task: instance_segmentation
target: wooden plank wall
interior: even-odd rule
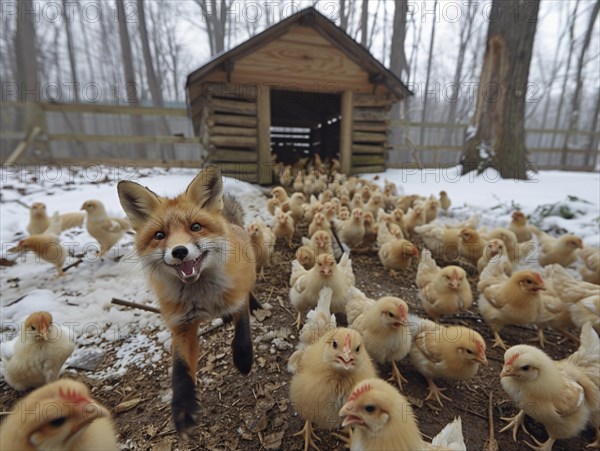
[[[353,101],[352,144],[351,173],[378,172],[385,170],[386,161],[385,157],[388,144],[387,138],[389,123],[389,112],[393,103],[393,99],[387,95],[365,94],[354,94]]]
[[[235,85],[208,83],[203,86],[202,94],[197,101],[201,103],[202,107],[193,109],[201,115],[198,132],[202,144],[209,152],[209,161],[220,166],[223,175],[251,182],[258,182],[258,121],[257,106],[258,92],[249,92],[246,86],[242,93]]]

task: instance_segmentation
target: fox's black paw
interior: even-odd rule
[[[239,317],[235,325],[235,333],[232,345],[233,360],[234,364],[242,374],[247,375],[251,370],[253,362],[253,354],[252,341],[250,333],[248,313],[240,317]]]
[[[172,385],[173,389],[172,408],[172,415],[176,431],[182,439],[188,439],[198,424],[197,417],[199,406],[195,389],[195,383],[189,375],[187,365],[179,359],[175,359],[173,365],[173,372]]]

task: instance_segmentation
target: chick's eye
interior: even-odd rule
[[[473,354],[473,352],[471,350],[467,349],[466,348],[466,352],[469,354]]]
[[[336,349],[337,349],[338,345],[337,341],[334,340],[332,343],[333,348]]]
[[[386,313],[388,314],[388,316],[392,318],[393,316],[394,318],[394,314],[391,312]]]
[[[360,346],[357,346],[355,351],[358,353],[359,351],[360,353]]]
[[[164,232],[160,231],[157,231],[154,235],[154,239],[159,240],[163,240],[165,237],[166,236]]]
[[[48,422],[50,423],[49,424],[54,427],[59,427],[63,425],[66,421],[66,417],[60,417]]]
[[[521,367],[522,370],[527,371],[531,368],[530,367],[529,365],[525,365]]]
[[[196,232],[200,231],[202,228],[202,226],[198,223],[193,223],[190,228],[192,230],[190,231]]]
[[[365,406],[365,411],[369,413],[371,413],[375,412],[376,408],[374,405],[369,405]]]

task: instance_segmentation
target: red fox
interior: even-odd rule
[[[172,415],[177,432],[186,439],[197,424],[196,415],[199,408],[195,392],[197,364],[199,353],[197,330],[200,322],[220,317],[234,319],[235,331],[232,346],[234,364],[244,376],[250,372],[253,361],[253,353],[249,322],[249,309],[251,294],[256,278],[254,251],[247,233],[243,227],[243,211],[237,200],[231,196],[223,196],[223,184],[220,170],[215,166],[206,166],[190,183],[185,192],[174,198],[160,197],[149,189],[131,181],[121,181],[118,185],[119,200],[136,232],[136,249],[159,301],[162,318],[172,332],[173,367],[172,372]]]

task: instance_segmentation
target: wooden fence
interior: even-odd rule
[[[79,163],[135,164],[141,166],[200,167],[207,155],[193,131],[187,110],[183,108],[136,107],[111,105],[1,102],[0,107],[0,160],[4,163],[18,162],[27,163],[51,162],[57,164],[62,162]],[[430,167],[457,164],[462,153],[466,124],[430,123],[391,121],[392,128],[399,128],[399,144],[390,144],[386,158],[388,167]],[[597,170],[600,134],[581,130],[558,130],[526,129],[526,142],[532,163],[540,169],[591,171]],[[133,118],[138,118],[142,126],[142,134],[136,134]],[[564,155],[565,141],[569,139],[569,151]],[[420,142],[421,130],[424,126],[423,142]]]
[[[391,121],[392,127],[397,127],[402,130],[400,138],[401,143],[392,146],[388,149],[387,162],[388,167],[405,167],[412,164],[422,167],[434,167],[442,165],[453,165],[457,163],[463,151],[464,137],[468,124],[460,124],[408,122],[398,120]],[[581,130],[557,130],[530,128],[526,130],[526,146],[529,152],[529,159],[537,169],[550,170],[591,171],[597,170],[599,149],[600,133]],[[422,128],[425,128],[422,142],[420,142]],[[564,146],[567,139],[570,146]],[[564,158],[565,164],[561,164]]]

